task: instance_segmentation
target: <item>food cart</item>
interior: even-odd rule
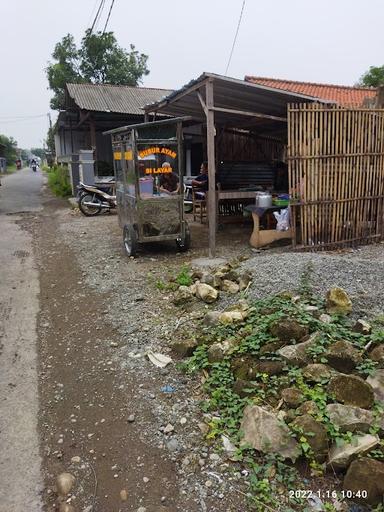
[[[190,231],[184,218],[183,203],[183,172],[184,162],[182,128],[188,118],[176,118],[169,120],[157,121],[128,126],[104,132],[112,136],[112,145],[116,183],[116,194],[119,224],[123,231],[123,243],[127,256],[135,256],[140,243],[164,241],[174,241],[180,251],[188,250],[190,243]]]

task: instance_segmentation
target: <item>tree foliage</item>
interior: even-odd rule
[[[0,154],[6,158],[8,164],[10,165],[16,162],[17,156],[17,141],[13,137],[9,137],[0,134]]]
[[[382,66],[371,66],[368,71],[365,72],[361,77],[358,83],[358,85],[370,87],[376,87],[384,85],[384,65]]]
[[[80,48],[77,49],[73,36],[69,33],[57,44],[52,54],[53,62],[50,62],[46,70],[49,86],[54,93],[51,103],[51,109],[60,109],[64,107],[65,84],[87,82],[137,86],[141,81],[143,76],[148,74],[147,62],[148,56],[137,51],[134,46],[130,44],[130,52],[119,46],[113,32],[99,32],[93,33],[88,28],[81,42]]]
[[[42,148],[31,148],[30,151],[32,154],[42,159],[44,159],[46,154],[45,150]]]

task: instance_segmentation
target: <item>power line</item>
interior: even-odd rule
[[[0,116],[0,121],[7,121],[20,120],[37,118],[46,116],[46,114],[40,114],[38,115],[17,116]]]
[[[93,30],[97,24],[100,17],[103,9],[104,7],[105,0],[101,0],[97,12],[90,30],[90,34],[91,32],[92,34]]]
[[[103,34],[105,33],[110,17],[111,13],[115,0],[112,0],[107,19],[104,27]]]
[[[226,75],[228,71],[229,66],[231,61],[235,46],[242,18],[246,0],[243,0],[243,2],[242,6],[238,23],[234,39],[232,47],[228,61],[226,69],[224,74]]]
[[[95,12],[98,1],[99,0],[95,0],[94,6],[89,17],[87,25],[87,29],[89,27],[92,19]]]

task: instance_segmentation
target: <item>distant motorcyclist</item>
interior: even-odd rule
[[[36,172],[37,168],[37,163],[35,159],[32,159],[31,162],[31,167],[34,172]]]

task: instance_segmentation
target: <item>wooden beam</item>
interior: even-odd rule
[[[208,110],[206,105],[198,89],[197,91],[197,95],[203,109],[206,116],[208,117]]]
[[[206,84],[206,99],[207,111],[206,115],[207,119],[207,143],[209,188],[208,189],[208,211],[209,233],[209,257],[214,258],[216,254],[216,224],[217,220],[216,215],[216,186],[215,141],[214,108],[213,85],[213,80],[210,78]]]
[[[287,118],[283,117],[269,115],[260,113],[245,111],[226,108],[218,107],[213,107],[212,111],[213,110],[217,112],[222,112],[231,114],[236,115],[241,115],[259,118],[263,119],[267,119],[282,122],[287,122]]]
[[[207,83],[207,79],[206,79],[193,85],[185,89],[180,91],[177,95],[173,97],[169,100],[165,99],[154,106],[148,105],[150,106],[144,106],[144,110],[147,112],[154,112],[159,110],[163,108],[169,104],[173,104],[183,97],[198,89],[199,89]]]

